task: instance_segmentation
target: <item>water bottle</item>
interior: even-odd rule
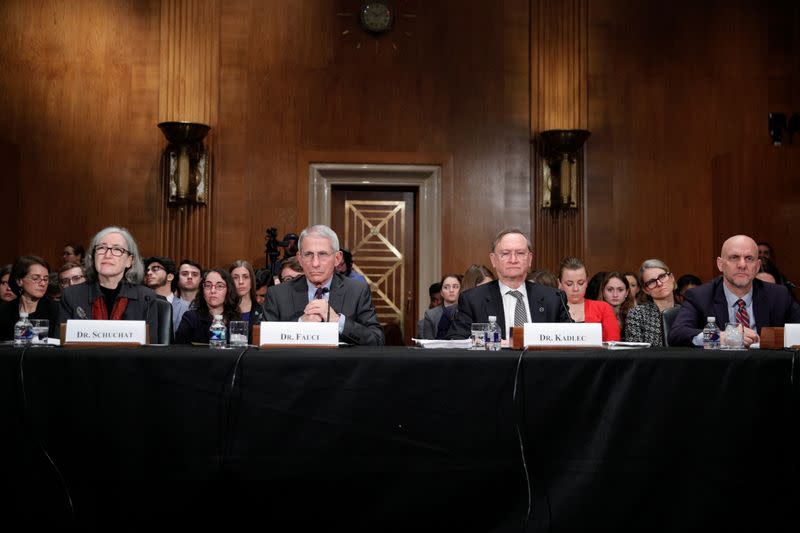
[[[33,328],[32,324],[28,318],[28,313],[20,312],[19,314],[19,318],[14,327],[14,334],[13,347],[26,347],[31,345],[33,334]]]
[[[209,347],[218,349],[226,347],[226,327],[223,320],[223,315],[214,315],[212,323],[210,327],[210,334]]]
[[[703,345],[704,349],[720,349],[720,331],[716,323],[715,317],[707,317],[708,322],[703,330]]]
[[[485,338],[485,349],[491,351],[499,351],[501,348],[501,334],[499,326],[497,322],[496,316],[488,316],[489,324],[486,331]]]

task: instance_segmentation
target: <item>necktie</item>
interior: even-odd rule
[[[326,287],[319,287],[318,289],[317,287],[314,297],[316,299],[323,299],[325,294],[330,290]]]
[[[743,299],[739,299],[736,303],[738,307],[736,314],[736,318],[737,322],[748,328],[750,327],[750,321],[749,314],[746,307],[746,304]]]
[[[522,293],[516,290],[511,290],[506,293],[510,295],[517,299],[515,306],[514,315],[514,325],[515,327],[524,325],[527,319],[527,315],[523,301],[523,297]]]

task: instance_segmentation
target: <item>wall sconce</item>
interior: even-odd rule
[[[207,204],[208,190],[209,155],[202,142],[210,130],[210,126],[197,123],[172,121],[157,124],[169,142],[162,156],[162,176],[168,185],[168,205],[179,205],[188,203]]]
[[[555,210],[578,209],[578,165],[577,156],[586,141],[591,133],[586,130],[550,130],[542,131],[539,136],[542,161],[541,207]]]

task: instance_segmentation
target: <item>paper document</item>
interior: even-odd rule
[[[438,349],[441,348],[447,348],[466,349],[471,348],[471,339],[447,340],[437,340],[421,339],[411,338],[418,345],[424,348]]]
[[[632,342],[612,341],[607,342],[602,343],[607,349],[612,350],[626,349],[647,348],[651,347],[651,343],[643,342]]]

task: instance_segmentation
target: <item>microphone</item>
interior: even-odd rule
[[[565,311],[570,323],[574,323],[575,322],[570,313],[567,303],[567,299],[566,294],[563,290],[559,289],[555,289],[559,297],[562,307]]]

